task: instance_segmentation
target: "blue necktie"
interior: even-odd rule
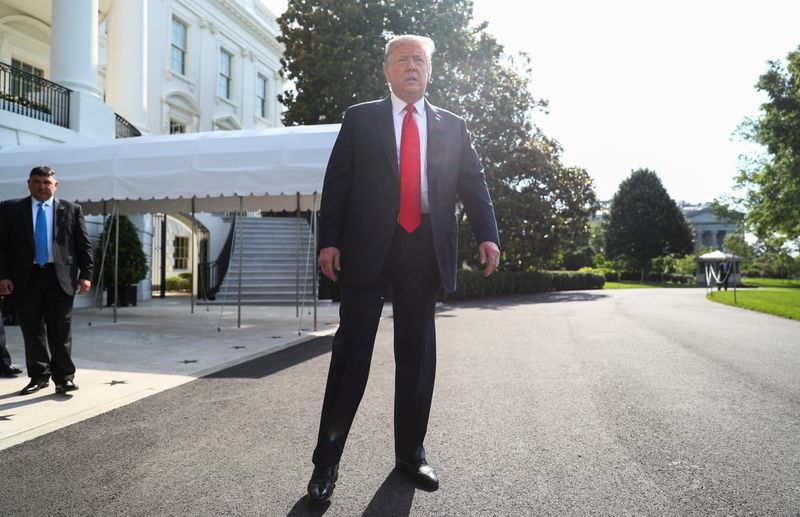
[[[48,250],[47,227],[46,214],[43,202],[39,202],[35,228],[35,256],[37,264],[43,266],[47,263],[48,257]]]

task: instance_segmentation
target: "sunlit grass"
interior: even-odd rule
[[[770,287],[795,288],[800,288],[800,280],[792,279],[763,278],[757,277],[745,277],[742,281],[745,286]]]
[[[652,288],[676,288],[699,287],[695,285],[691,285],[667,283],[647,282],[624,281],[614,282],[606,281],[603,287],[605,289],[629,289]]]
[[[734,303],[734,293],[732,289],[725,291],[715,291],[707,295],[708,299],[719,303],[793,319],[800,320],[800,285],[791,287],[765,287],[753,289],[736,290],[736,303]],[[751,283],[747,279],[745,283]]]

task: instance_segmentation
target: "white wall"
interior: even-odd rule
[[[146,134],[168,134],[171,116],[183,117],[189,121],[187,130],[193,132],[232,128],[276,127],[281,125],[280,110],[276,97],[283,89],[283,82],[278,73],[282,48],[277,41],[279,30],[273,16],[260,0],[140,0],[146,3],[146,16],[142,33],[147,35],[146,41],[130,41],[131,45],[146,45],[145,59],[147,90],[142,95],[145,106],[145,127],[139,127]],[[0,61],[10,65],[12,57],[42,69],[49,79],[51,25],[49,0],[33,0],[33,4],[18,1],[0,0]],[[0,147],[94,140],[92,120],[80,119],[82,130],[67,129],[0,109]],[[114,98],[113,92],[105,91],[106,87],[114,83],[107,75],[120,67],[108,67],[109,30],[113,30],[114,2],[101,2],[101,17],[98,29],[98,70],[97,85],[104,93],[105,98]],[[175,74],[170,69],[171,21],[174,14],[188,25],[187,68],[185,75]],[[229,222],[204,213],[203,222],[209,230],[209,250],[211,261],[216,259],[227,235]],[[220,47],[233,54],[232,87],[231,99],[222,99],[217,94]],[[256,116],[256,78],[259,73],[269,80],[269,104],[266,118]],[[153,252],[153,220],[149,215],[131,218],[140,230],[144,250],[149,260]],[[140,299],[148,299],[150,295],[149,283],[143,281],[140,285]],[[76,298],[76,306],[87,306],[92,302],[89,296]],[[100,233],[100,225],[89,224],[93,239]],[[20,171],[23,182],[28,171]],[[106,120],[96,122],[106,126]]]

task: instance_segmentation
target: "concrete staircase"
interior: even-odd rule
[[[305,219],[300,220],[300,243],[298,251],[297,234],[297,222],[296,218],[262,217],[258,216],[243,218],[242,304],[253,305],[284,304],[295,304],[297,295],[297,268],[299,263],[300,271],[299,282],[300,302],[308,305],[313,304],[313,292],[316,269],[315,251],[312,244],[309,258],[309,243],[311,236],[311,228]],[[216,296],[215,304],[236,305],[238,297],[239,252],[241,244],[237,227],[228,272]]]

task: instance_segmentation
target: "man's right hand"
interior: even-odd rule
[[[0,295],[6,296],[12,294],[13,290],[13,282],[9,279],[0,280]]]
[[[319,264],[324,275],[333,281],[337,281],[337,272],[341,271],[340,260],[340,250],[335,247],[327,247],[321,249],[319,253]]]

